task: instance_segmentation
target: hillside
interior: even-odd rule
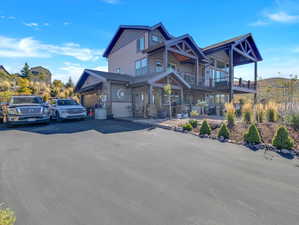
[[[8,71],[1,65],[0,66],[0,81],[10,80],[10,75]]]

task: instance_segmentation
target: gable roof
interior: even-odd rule
[[[262,61],[262,57],[256,45],[252,35],[253,34],[249,33],[247,34],[238,36],[221,42],[216,43],[207,47],[203,48],[203,52],[206,54],[209,54],[217,51],[226,49],[232,45],[236,44],[238,42],[243,40],[248,39],[254,50],[257,57],[258,61]]]
[[[166,41],[166,44],[171,44],[177,42],[181,40],[183,40],[188,41],[186,42],[192,46],[190,47],[193,47],[197,53],[197,54],[202,56],[202,58],[207,59],[207,58],[204,53],[203,51],[197,44],[194,40],[191,35],[187,34],[183,34],[185,35],[182,35],[176,38],[174,38],[170,40]]]
[[[162,23],[159,23],[153,26],[134,25],[120,25],[111,41],[106,49],[103,54],[103,57],[108,57],[108,56],[116,43],[120,37],[124,30],[142,30],[151,31],[157,29],[159,29],[162,34],[165,38],[167,40],[172,39],[173,37],[166,29]]]
[[[97,78],[97,81],[83,88],[85,90],[86,88],[93,87],[103,82],[112,81],[120,81],[132,85],[152,84],[157,81],[169,75],[172,75],[176,77],[185,87],[190,88],[192,87],[180,76],[180,75],[173,71],[167,71],[165,72],[146,75],[140,76],[136,76],[134,77],[129,75],[116,73],[106,72],[88,69],[85,69],[82,74],[77,83],[75,87],[75,92],[79,92],[82,91],[82,88],[84,84],[88,77],[89,76],[93,76]]]

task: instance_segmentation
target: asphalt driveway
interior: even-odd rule
[[[166,225],[255,225],[259,224],[280,225],[297,225],[299,220],[299,169],[296,165],[296,160],[289,160],[275,155],[265,158],[262,152],[253,152],[243,147],[200,138],[161,129],[155,129],[132,123],[116,121],[81,121],[10,129],[0,128],[0,201],[7,202],[17,213],[17,225]]]

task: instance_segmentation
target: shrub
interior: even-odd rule
[[[252,122],[253,118],[252,119],[253,115],[253,108],[251,103],[247,103],[243,105],[242,110],[243,121],[247,123],[248,124],[250,124]]]
[[[14,212],[8,208],[0,208],[0,225],[14,225],[16,221],[16,217]]]
[[[278,117],[278,106],[277,104],[273,102],[269,102],[266,106],[266,112],[267,120],[270,122],[276,122]]]
[[[223,137],[227,139],[229,138],[230,134],[228,129],[225,123],[223,123],[220,128],[217,135],[219,137]]]
[[[294,142],[290,136],[289,138],[289,135],[288,130],[284,127],[279,127],[277,130],[275,135],[272,141],[272,145],[279,149],[290,149],[294,146]]]
[[[233,103],[226,103],[225,106],[226,114],[226,118],[228,122],[228,127],[232,128],[234,126],[235,122],[235,115],[236,111],[234,106]]]
[[[204,120],[200,128],[200,135],[206,135],[204,134],[210,135],[211,133],[211,129],[207,121],[208,120]]]
[[[295,114],[290,115],[288,121],[289,119],[289,123],[295,130],[299,130],[299,113]]]
[[[255,124],[252,124],[249,128],[247,132],[245,133],[244,137],[244,141],[251,144],[257,144],[261,143],[261,138],[258,130]]]
[[[255,107],[255,113],[256,121],[259,123],[263,123],[265,119],[265,116],[266,112],[264,107],[263,104],[257,104]]]
[[[189,125],[190,123],[192,127],[195,128],[198,126],[198,121],[196,120],[189,120]]]
[[[192,131],[192,125],[189,123],[186,123],[185,125],[184,123],[182,127],[184,131]]]
[[[192,117],[196,117],[200,115],[199,114],[196,110],[192,110],[190,113],[191,118]]]

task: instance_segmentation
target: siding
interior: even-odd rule
[[[152,42],[152,37],[151,39],[152,35],[155,35],[159,37],[163,40],[165,40],[165,38],[164,37],[158,29],[154,30],[149,33],[149,47],[156,45],[156,43],[154,42]]]
[[[135,61],[142,58],[146,57],[146,55],[141,52],[137,52],[136,45],[137,47],[137,39],[141,37],[143,35],[145,35],[145,48],[149,47],[148,46],[148,32],[146,31],[131,30],[127,30],[125,31],[124,31],[120,38],[114,47],[108,58],[108,71],[111,72],[115,72],[117,68],[120,68],[121,72],[127,74],[135,76]]]

